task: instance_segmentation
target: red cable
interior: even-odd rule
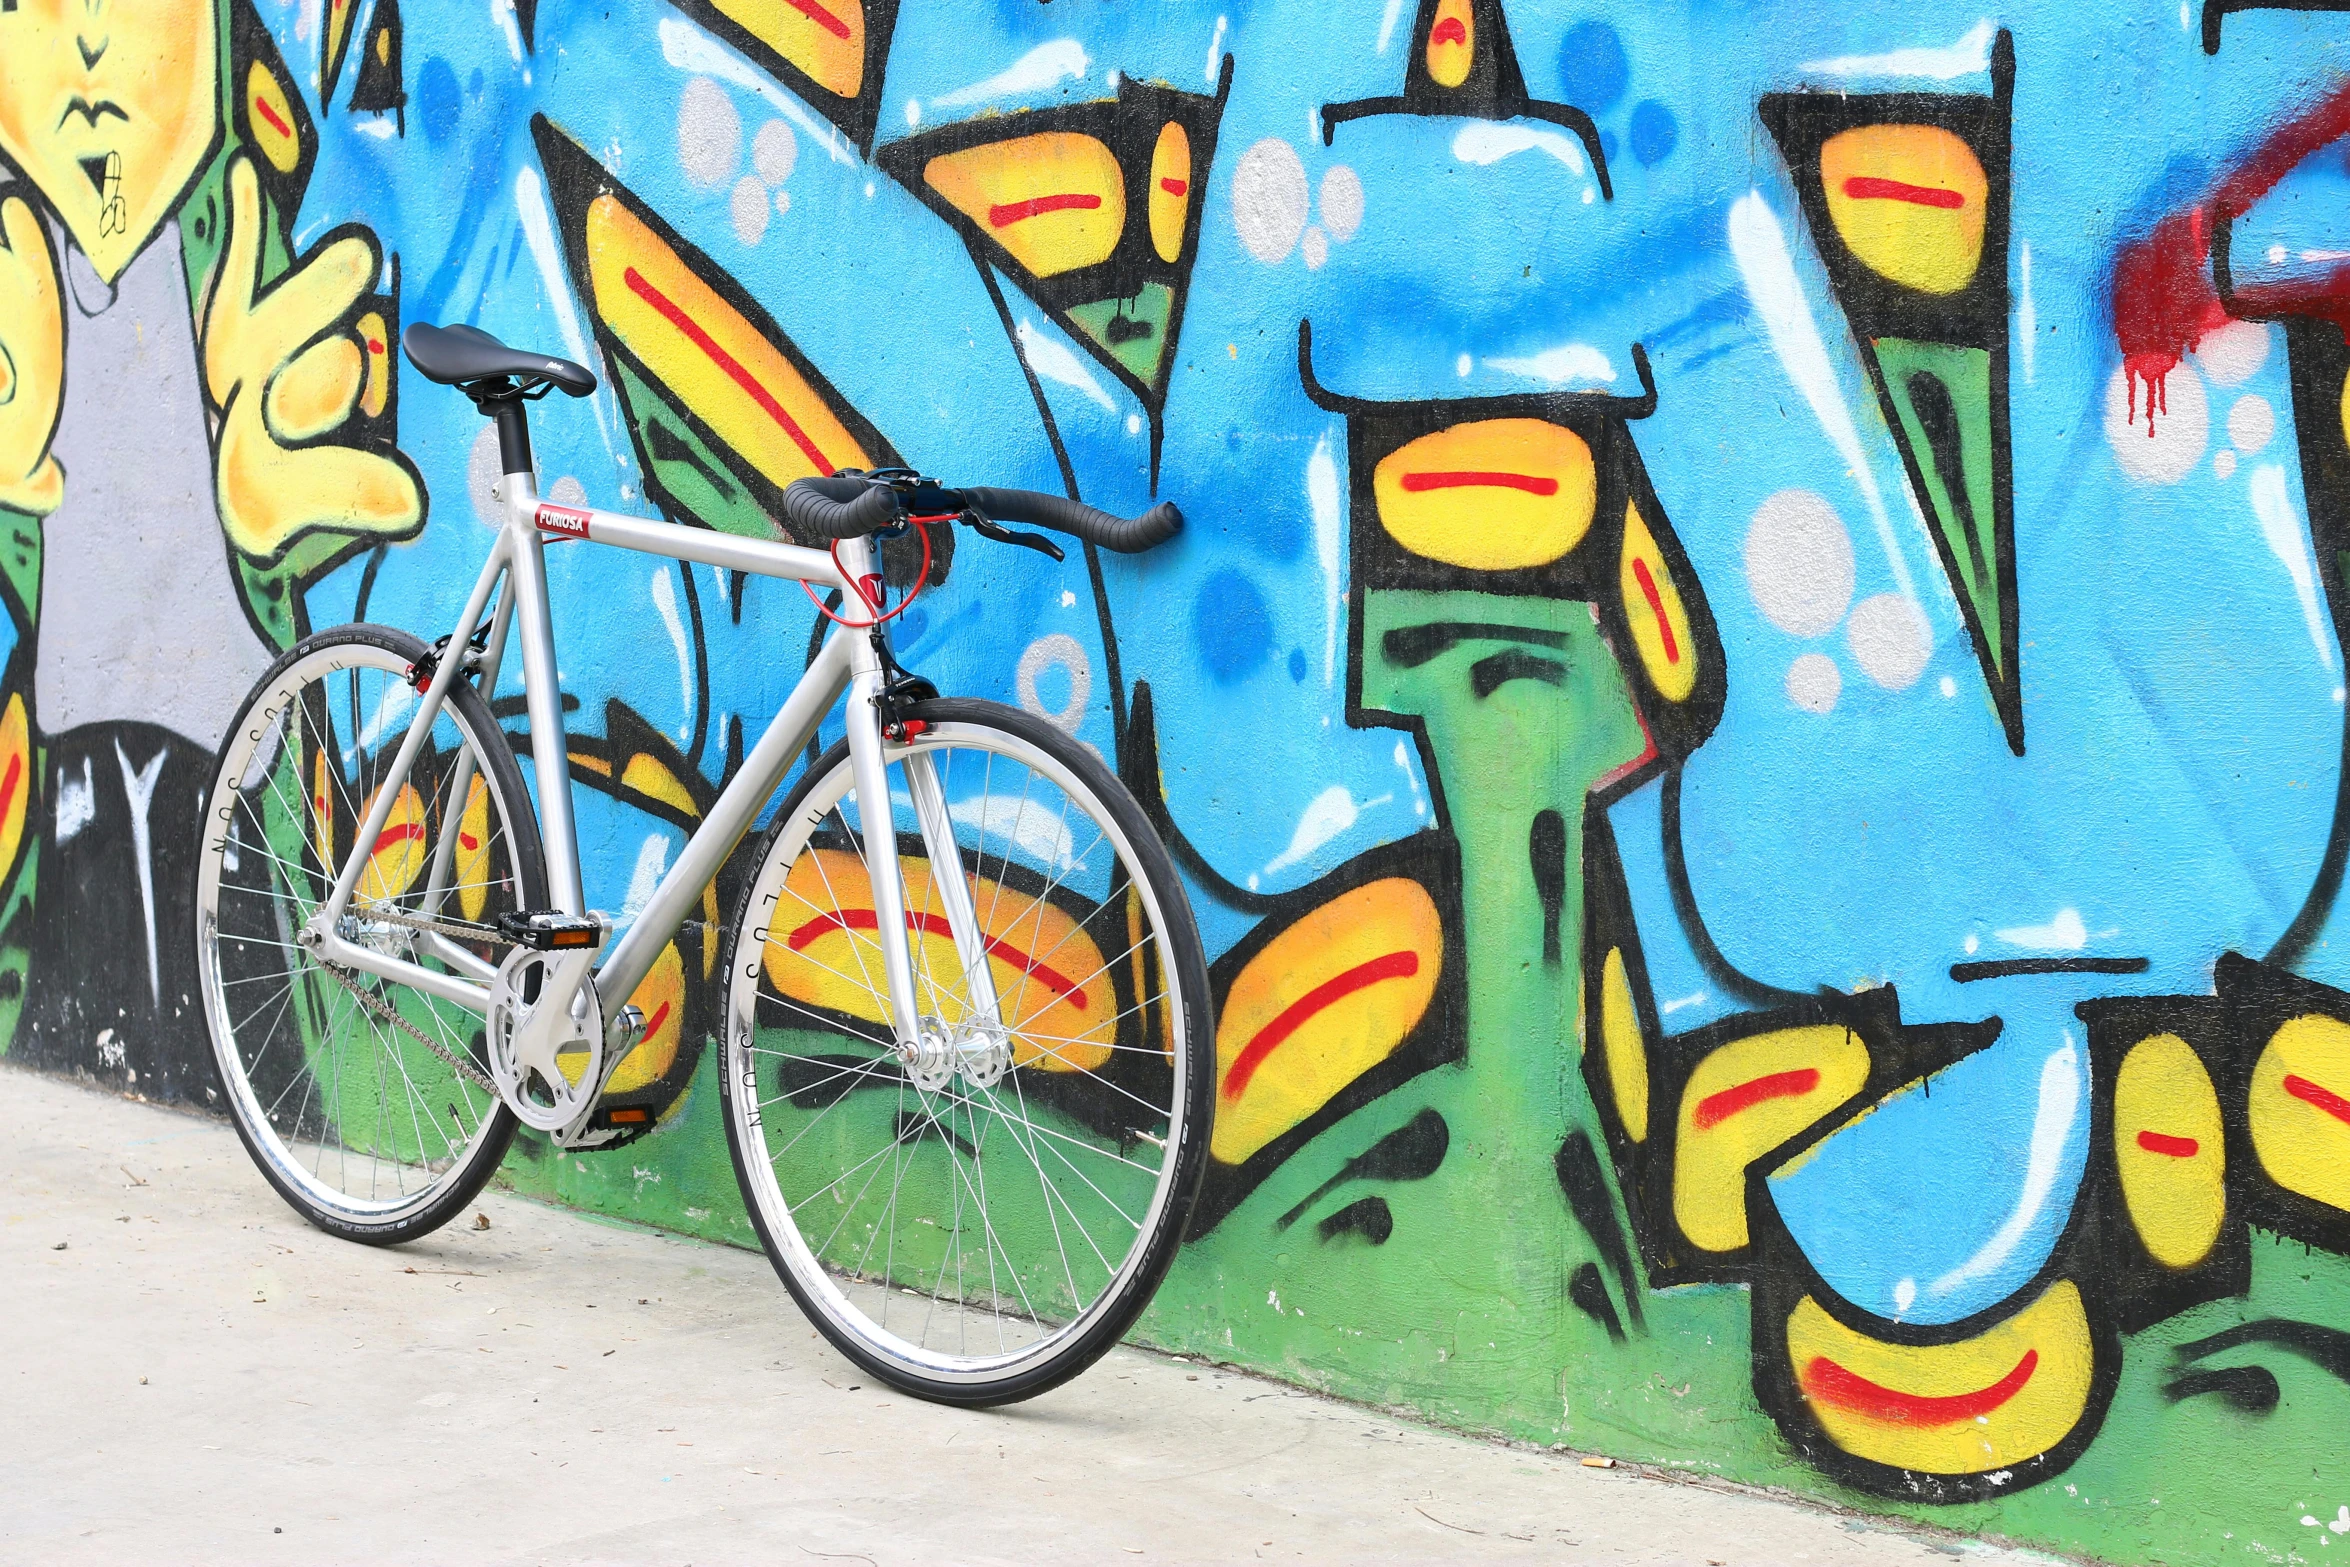
[[[862,621],[849,620],[831,610],[815,594],[811,585],[803,579],[800,586],[821,615],[846,629],[870,629],[895,618],[911,606],[925,586],[932,563],[932,550],[927,523],[948,519],[954,513],[909,518],[922,541],[922,565],[913,585],[898,607],[880,614],[878,601],[867,593],[862,581],[851,576],[839,559],[838,550],[841,541],[833,541],[827,548],[835,567],[873,617]]]

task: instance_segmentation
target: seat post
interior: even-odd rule
[[[475,383],[464,388],[472,397],[478,411],[495,420],[499,441],[502,473],[535,473],[527,416],[527,404],[512,381],[501,378],[494,384]]]

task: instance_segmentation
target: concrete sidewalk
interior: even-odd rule
[[[381,1251],[334,1241],[301,1222],[265,1185],[225,1123],[110,1097],[67,1082],[0,1067],[0,1100],[15,1131],[0,1152],[1,1390],[0,1559],[31,1562],[436,1563],[997,1563],[1239,1560],[1790,1564],[2047,1561],[1964,1541],[1457,1437],[1241,1375],[1121,1350],[1065,1389],[1002,1412],[940,1410],[868,1385],[811,1333],[761,1256],[619,1227],[511,1198],[485,1197],[486,1231],[453,1226],[417,1246]]]

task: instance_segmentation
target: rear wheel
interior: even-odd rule
[[[858,797],[845,744],[823,754],[786,799],[764,844],[733,929],[722,1081],[726,1125],[748,1209],[783,1282],[832,1343],[869,1374],[919,1396],[974,1406],[1031,1397],[1083,1369],[1114,1343],[1148,1301],[1179,1243],[1208,1145],[1213,1046],[1204,955],[1175,868],[1134,800],[1091,752],[1053,727],[997,704],[939,699],[911,710],[930,727],[908,746],[887,749],[890,802],[878,808]],[[893,1027],[864,852],[868,832],[895,833],[923,1044],[901,1051]],[[959,946],[944,877],[963,877],[978,927]],[[963,970],[962,951],[983,952],[999,1008],[992,1020]],[[933,780],[952,841],[925,836],[914,804]]]
[[[482,696],[464,679],[453,684],[422,751],[404,777],[390,772],[420,699],[408,678],[425,645],[393,629],[354,624],[305,639],[278,661],[249,695],[220,754],[200,855],[197,910],[200,980],[217,1068],[236,1129],[272,1186],[313,1224],[349,1239],[382,1244],[424,1235],[464,1208],[498,1166],[516,1122],[487,1083],[482,1018],[464,1006],[399,983],[324,963],[296,937],[332,887],[357,829],[382,791],[395,790],[390,816],[362,870],[344,937],[435,970],[485,980],[504,953],[501,945],[426,930],[387,915],[482,927],[502,913],[548,906],[536,821],[516,761]]]

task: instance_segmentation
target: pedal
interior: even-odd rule
[[[605,921],[595,915],[577,916],[557,911],[531,911],[499,914],[494,923],[500,934],[517,945],[536,951],[591,949],[600,946],[609,928]]]

